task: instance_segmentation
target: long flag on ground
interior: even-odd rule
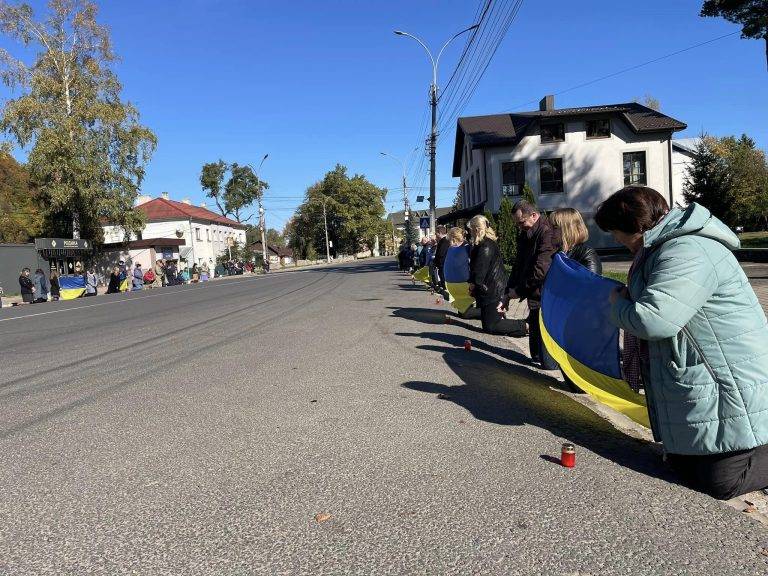
[[[61,300],[68,300],[81,297],[85,292],[86,285],[84,276],[59,276],[60,296]]]
[[[457,311],[463,314],[476,302],[469,292],[469,265],[468,250],[467,246],[449,247],[446,255],[443,269],[446,289],[450,296],[450,303]]]
[[[609,295],[620,283],[597,275],[561,254],[556,254],[543,287],[540,320],[542,338],[549,352],[559,364],[563,372],[580,388],[604,404],[626,415],[637,422],[649,428],[649,420],[644,396],[634,392],[622,378],[621,373],[619,345],[619,331],[609,320]]]
[[[421,268],[414,272],[412,276],[414,280],[426,283],[430,282],[430,277],[429,268],[425,266]]]

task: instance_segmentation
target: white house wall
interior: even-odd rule
[[[180,247],[181,256],[187,259],[190,265],[194,262],[200,264],[204,262],[215,264],[217,256],[228,252],[227,237],[231,236],[243,246],[247,240],[245,230],[219,224],[186,220],[175,220],[171,221],[148,222],[142,231],[142,238],[147,239],[157,238],[184,239],[185,245]],[[104,226],[104,243],[122,242],[124,238],[123,229],[117,226]],[[196,236],[195,229],[199,229],[200,239]],[[137,240],[136,235],[132,235],[130,240]],[[180,231],[181,235],[176,232]]]
[[[689,168],[693,160],[693,154],[686,151],[682,151],[678,149],[673,149],[672,162],[673,176],[673,202],[681,206],[686,206],[687,204],[683,195],[685,179]]]
[[[503,162],[524,161],[526,181],[531,187],[539,207],[546,211],[564,207],[573,207],[582,213],[589,226],[594,246],[614,246],[610,236],[599,231],[591,220],[598,205],[611,194],[624,186],[623,152],[645,151],[646,163],[647,185],[657,190],[669,199],[668,138],[667,134],[638,135],[631,131],[622,120],[611,118],[611,137],[586,139],[586,122],[582,120],[565,122],[565,141],[558,143],[541,143],[538,130],[525,137],[514,147],[500,147],[473,151],[473,163],[467,171],[462,159],[463,182],[467,187],[468,178],[472,173],[479,174],[480,193],[474,192],[465,198],[465,207],[474,206],[487,198],[486,209],[498,213],[501,200],[501,166]],[[563,158],[563,193],[540,194],[539,159]],[[485,161],[481,170],[482,158],[485,152]],[[486,181],[490,187],[486,194]]]

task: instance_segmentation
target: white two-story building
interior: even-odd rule
[[[133,260],[141,261],[143,265],[156,259],[161,258],[176,260],[181,258],[191,267],[193,263],[201,264],[206,261],[212,268],[215,266],[217,257],[227,253],[231,241],[242,245],[246,244],[246,225],[227,218],[209,210],[204,206],[194,206],[187,200],[181,202],[170,200],[165,192],[161,197],[152,199],[146,196],[139,197],[136,208],[146,215],[146,225],[139,235],[133,234],[126,240],[124,231],[120,226],[108,225],[103,226],[105,248],[114,245],[124,244],[126,248],[141,247],[146,253],[142,252],[139,257],[132,255]],[[162,242],[165,238],[174,242]]]
[[[525,184],[529,185],[540,209],[548,211],[567,206],[579,209],[589,226],[594,246],[612,246],[609,235],[601,233],[593,223],[592,217],[598,205],[612,193],[629,183],[647,185],[661,192],[671,204],[683,204],[681,178],[675,178],[673,166],[673,133],[686,128],[684,123],[637,103],[618,104],[577,108],[555,109],[553,95],[542,99],[539,111],[459,118],[458,122],[452,176],[461,178],[463,211],[468,214],[485,211],[498,212],[502,197],[518,200]]]

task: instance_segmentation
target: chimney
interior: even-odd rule
[[[555,109],[554,104],[554,95],[547,95],[543,98],[542,98],[539,104],[539,111],[551,111]]]
[[[204,209],[207,209],[207,206],[205,201],[204,201],[200,203],[200,207]]]
[[[149,196],[145,195],[140,195],[136,198],[135,205],[139,206],[153,199]]]
[[[162,192],[161,195],[162,199],[167,200],[169,199],[169,193],[167,192]]]
[[[191,205],[191,200],[188,198],[184,198],[183,200],[182,198],[182,203],[189,205]]]

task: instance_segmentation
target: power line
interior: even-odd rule
[[[634,65],[629,67],[562,90],[556,92],[552,95],[560,95],[581,88],[591,85],[596,83],[637,69],[663,60],[697,48],[723,39],[740,33],[740,31],[736,31],[720,36],[716,37],[664,55],[642,63]],[[538,100],[533,100],[511,108],[514,110],[538,102]]]

